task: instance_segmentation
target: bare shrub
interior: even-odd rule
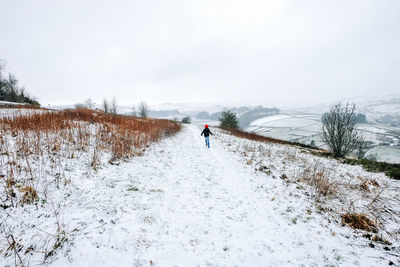
[[[322,119],[322,140],[329,148],[333,153],[335,157],[344,157],[352,151],[361,146],[363,141],[361,134],[357,131],[355,127],[357,120],[356,106],[348,103],[345,106],[339,103],[331,108],[329,112]]]
[[[304,181],[313,187],[315,191],[314,194],[317,200],[321,200],[322,197],[329,197],[337,195],[338,185],[330,178],[331,172],[330,174],[331,170],[324,167],[324,166],[317,162],[314,166],[305,169],[301,175],[299,179]]]
[[[114,96],[109,107],[109,114],[110,112],[113,116],[114,115],[118,114],[118,107],[119,109],[117,101],[115,97]]]
[[[139,111],[139,116],[142,118],[147,118],[148,116],[149,111],[149,107],[148,104],[142,101],[139,105],[138,107]]]
[[[86,108],[91,109],[95,109],[96,105],[95,104],[91,98],[87,98],[89,99],[85,100],[84,105]]]

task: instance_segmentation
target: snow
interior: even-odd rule
[[[320,117],[316,115],[304,114],[279,114],[277,115],[269,116],[253,121],[246,130],[252,132],[262,135],[268,136],[274,138],[298,142],[301,142],[309,144],[312,140],[316,141],[318,145],[322,145],[320,142],[319,132],[321,127],[320,121]]]
[[[346,174],[367,176],[397,189],[388,193],[394,200],[392,210],[399,211],[399,183],[389,179],[382,174],[370,174],[355,166],[342,165],[330,159],[318,159],[295,148],[272,144],[263,144],[230,136],[220,130],[212,128],[211,149],[206,148],[199,125],[186,125],[181,132],[150,146],[143,155],[117,165],[104,164],[96,171],[88,168],[86,155],[66,161],[61,166],[70,183],[53,192],[53,206],[61,205],[59,217],[69,239],[58,254],[45,266],[205,266],[297,266],[341,265],[370,266],[387,265],[390,260],[399,264],[399,258],[390,254],[399,253],[399,236],[393,235],[391,240],[398,251],[385,252],[381,247],[369,248],[367,239],[360,236],[360,232],[341,226],[334,211],[322,212],[317,210],[315,202],[296,184],[278,178],[281,174],[294,175],[299,171],[299,161],[308,164],[317,160],[329,167],[338,169],[335,177]],[[16,234],[28,236],[43,242],[39,236],[46,232],[53,232],[56,227],[51,209],[44,210],[33,205],[26,205],[21,208],[7,210],[7,222]],[[255,170],[255,161],[272,167],[269,174]],[[13,257],[0,257],[0,265],[13,265]],[[30,257],[30,265],[35,266],[42,263],[40,255]],[[392,220],[386,223],[388,230],[398,229],[400,223]],[[294,154],[300,161],[282,159]],[[0,249],[8,246],[0,238]],[[251,158],[254,163],[249,164]]]
[[[368,151],[365,156],[367,157],[371,155],[375,156],[377,161],[381,161],[390,163],[399,164],[400,164],[400,148],[385,146],[381,146],[383,147],[376,147]]]
[[[283,119],[290,118],[290,116],[285,114],[278,114],[280,115],[275,115],[269,116],[259,119],[256,120],[251,123],[250,126],[257,126],[262,125],[269,122]]]
[[[0,119],[6,117],[10,117],[8,118],[15,117],[25,115],[30,115],[39,114],[45,112],[51,112],[51,110],[39,109],[16,109],[4,108],[0,108]]]
[[[15,106],[13,105],[18,105],[22,106],[23,105],[28,105],[24,103],[11,102],[7,101],[0,101],[0,106],[5,105],[10,105]]]
[[[398,114],[400,110],[400,94],[394,94],[392,95],[368,96],[363,96],[348,98],[344,98],[339,100],[335,100],[323,103],[307,105],[300,105],[297,103],[292,104],[283,108],[285,112],[294,113],[292,112],[299,113],[313,113],[321,115],[325,112],[328,112],[331,106],[337,103],[354,103],[363,114],[364,112],[368,114],[368,120],[371,115],[373,118],[376,113],[385,114]]]

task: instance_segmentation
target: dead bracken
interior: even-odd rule
[[[370,232],[377,233],[378,231],[376,226],[374,222],[367,217],[367,216],[363,214],[353,213],[346,213],[342,215],[342,222],[341,220],[342,225],[349,225],[351,228],[356,229],[364,230]]]

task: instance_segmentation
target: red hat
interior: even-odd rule
[[[208,128],[208,125],[205,125],[205,128]]]

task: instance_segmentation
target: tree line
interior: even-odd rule
[[[33,97],[27,94],[24,87],[20,87],[17,79],[14,75],[10,73],[7,75],[5,71],[5,66],[0,61],[0,101],[4,101],[18,103],[28,104],[38,106],[40,106],[39,102]]]

